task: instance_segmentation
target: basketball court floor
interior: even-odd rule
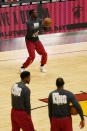
[[[41,73],[39,68],[40,66],[40,56],[36,55],[37,56],[34,62],[27,70],[31,72],[31,82],[28,86],[31,90],[31,98],[32,114],[32,118],[35,128],[38,131],[50,131],[50,124],[48,116],[48,112],[47,99],[50,92],[56,89],[55,82],[57,77],[63,77],[65,81],[65,89],[71,91],[75,94],[83,109],[84,114],[85,118],[85,128],[81,130],[83,131],[87,131],[87,31],[78,31],[80,32],[66,33],[60,33],[56,34],[44,35],[40,36],[40,39],[45,47],[48,53],[48,61],[46,66],[47,72],[46,74]],[[15,39],[7,41],[8,40],[0,40],[0,131],[11,131],[10,113],[11,111],[11,91],[12,85],[16,82],[20,81],[19,73],[19,69],[21,65],[26,59],[28,55],[27,51],[25,47],[25,42],[24,38],[19,38],[21,39]],[[73,116],[73,127],[74,131],[81,131],[80,127],[79,129],[80,118],[78,114],[77,116]]]

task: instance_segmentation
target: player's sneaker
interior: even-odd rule
[[[21,73],[25,71],[25,68],[21,67],[20,70]]]
[[[40,66],[40,68],[41,72],[46,73],[45,67],[44,66]]]

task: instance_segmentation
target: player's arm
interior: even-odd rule
[[[48,112],[50,121],[51,123],[52,115],[52,95],[50,94],[48,98]]]
[[[28,114],[31,116],[31,110],[30,97],[30,90],[26,90],[25,97],[25,108]]]
[[[79,114],[81,118],[80,127],[81,128],[83,128],[85,125],[83,113],[82,109],[76,98],[74,94],[71,94],[71,101],[72,103],[78,111]]]
[[[75,106],[78,111],[79,114],[82,120],[84,120],[83,112],[81,107],[76,98],[75,95],[72,94],[71,99],[72,104]]]

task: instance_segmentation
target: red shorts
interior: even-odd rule
[[[70,117],[60,118],[56,118],[52,117],[51,124],[51,131],[73,131],[72,126],[72,118]]]
[[[31,118],[27,113],[26,111],[20,111],[13,109],[12,108],[11,115],[12,129],[12,131],[20,131],[21,128],[23,131],[35,131],[34,128]]]

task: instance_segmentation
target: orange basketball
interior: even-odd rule
[[[78,113],[77,109],[72,105],[71,105],[69,110],[71,115],[77,115]]]
[[[52,25],[52,19],[50,18],[45,18],[43,22],[45,27],[51,27]]]

